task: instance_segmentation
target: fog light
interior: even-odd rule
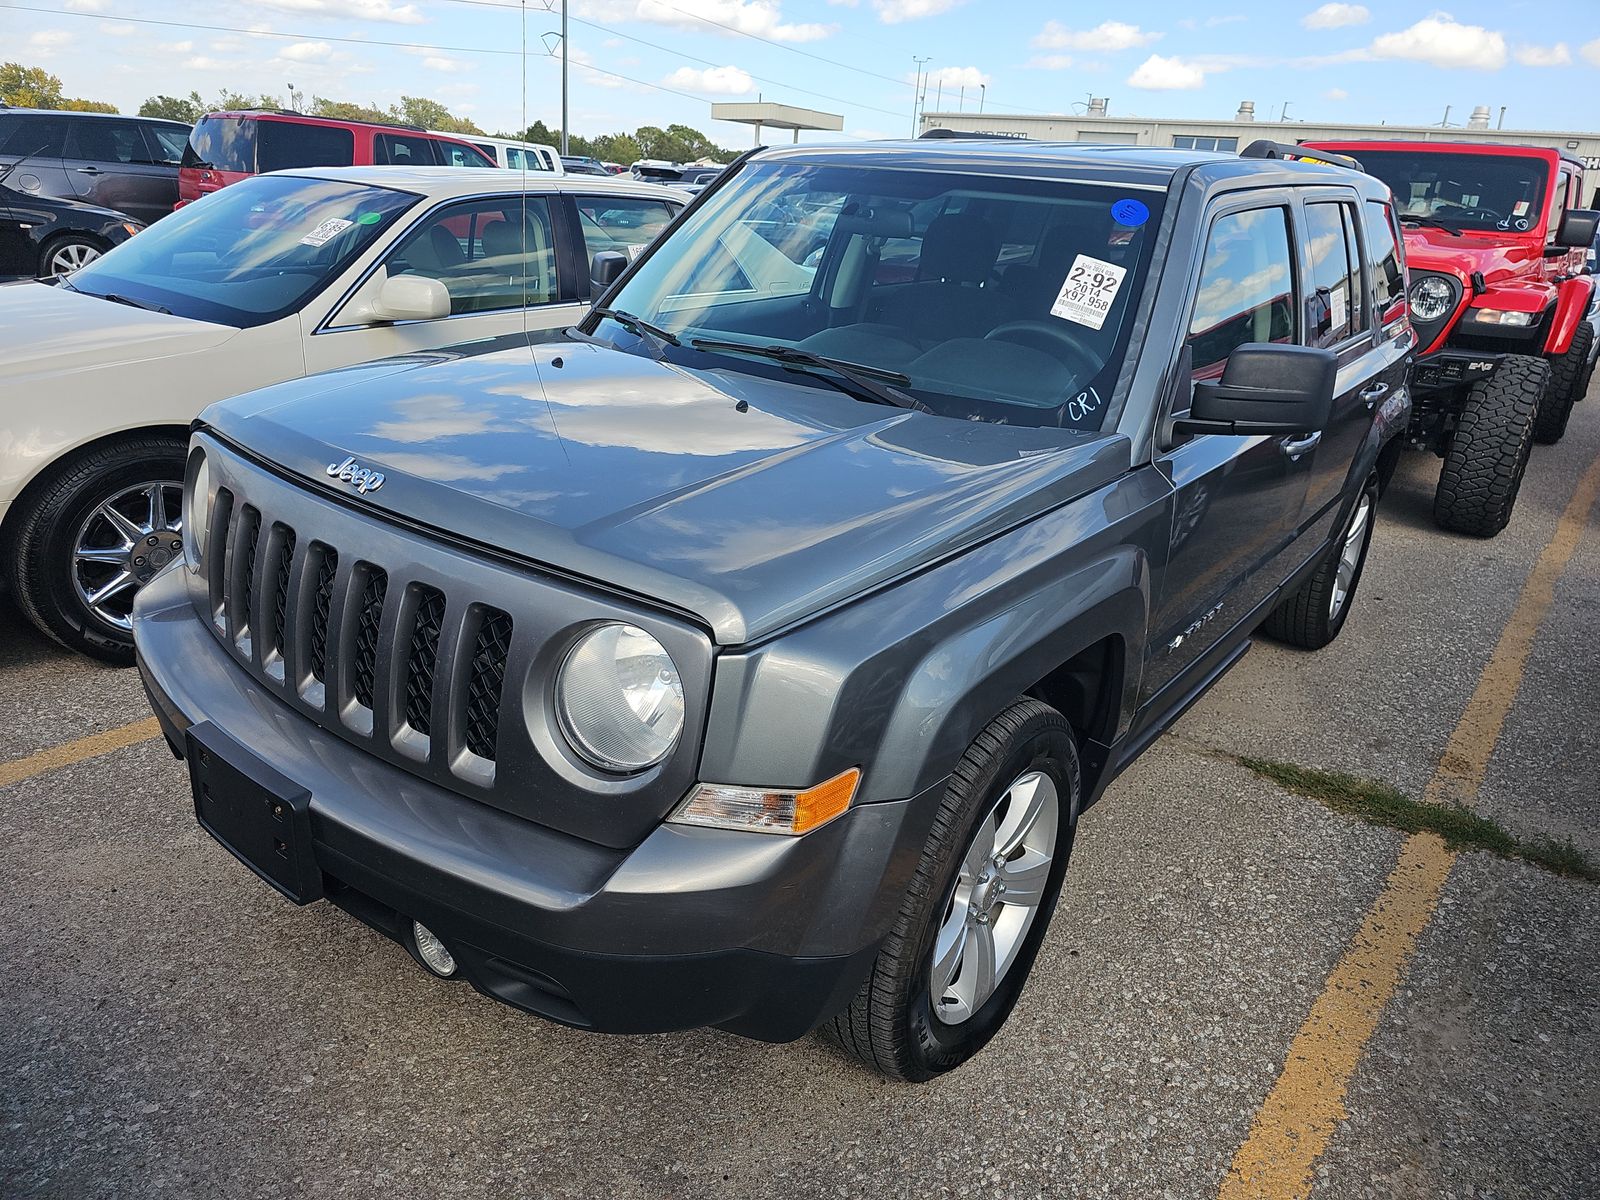
[[[419,956],[427,967],[438,976],[446,978],[453,976],[457,969],[457,964],[453,956],[441,940],[420,922],[413,921],[414,942]]]

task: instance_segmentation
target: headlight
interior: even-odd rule
[[[1426,322],[1438,320],[1448,312],[1454,301],[1454,294],[1449,284],[1442,279],[1435,277],[1424,277],[1414,282],[1409,293],[1409,302],[1411,313],[1414,319]]]
[[[684,693],[678,670],[665,648],[647,632],[633,625],[607,624],[586,633],[568,654],[558,674],[555,694],[557,715],[564,735],[578,753],[598,768],[621,773],[638,772],[663,760],[675,744],[684,723]]]
[[[208,460],[204,451],[197,448],[190,457],[183,497],[181,522],[187,562],[192,570],[198,572],[201,568],[209,520],[211,495]]]

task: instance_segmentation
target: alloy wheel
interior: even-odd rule
[[[182,553],[181,530],[182,483],[175,481],[148,481],[116,492],[90,511],[80,526],[73,544],[71,571],[76,594],[89,611],[112,628],[129,632],[134,595],[153,575]]]
[[[47,274],[63,276],[68,275],[100,257],[102,253],[97,247],[81,242],[70,242],[59,247],[50,254],[47,263]]]
[[[1344,539],[1329,602],[1329,621],[1337,620],[1347,601],[1356,573],[1359,568],[1370,521],[1371,500],[1370,493],[1362,492]]]
[[[1046,893],[1056,850],[1061,801],[1052,777],[1035,770],[1026,772],[1011,783],[979,823],[964,855],[952,895],[935,938],[929,980],[934,1015],[944,1024],[957,1025],[971,1018],[995,992],[1015,961]]]

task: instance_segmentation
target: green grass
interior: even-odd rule
[[[1393,828],[1409,833],[1430,832],[1440,836],[1451,850],[1479,850],[1527,862],[1559,875],[1600,882],[1600,870],[1569,840],[1522,840],[1494,821],[1458,806],[1430,804],[1411,799],[1388,784],[1347,774],[1240,756],[1238,763],[1290,792],[1315,800],[1332,810],[1374,825]]]

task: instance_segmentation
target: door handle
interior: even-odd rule
[[[1291,459],[1295,459],[1316,446],[1320,441],[1322,434],[1320,430],[1301,437],[1287,437],[1280,440],[1279,445],[1284,454]]]
[[[78,168],[79,173],[92,174],[97,174],[101,173],[100,169],[92,166]]]
[[[1384,382],[1376,382],[1361,390],[1358,394],[1370,410],[1378,401],[1388,393],[1389,385]]]

